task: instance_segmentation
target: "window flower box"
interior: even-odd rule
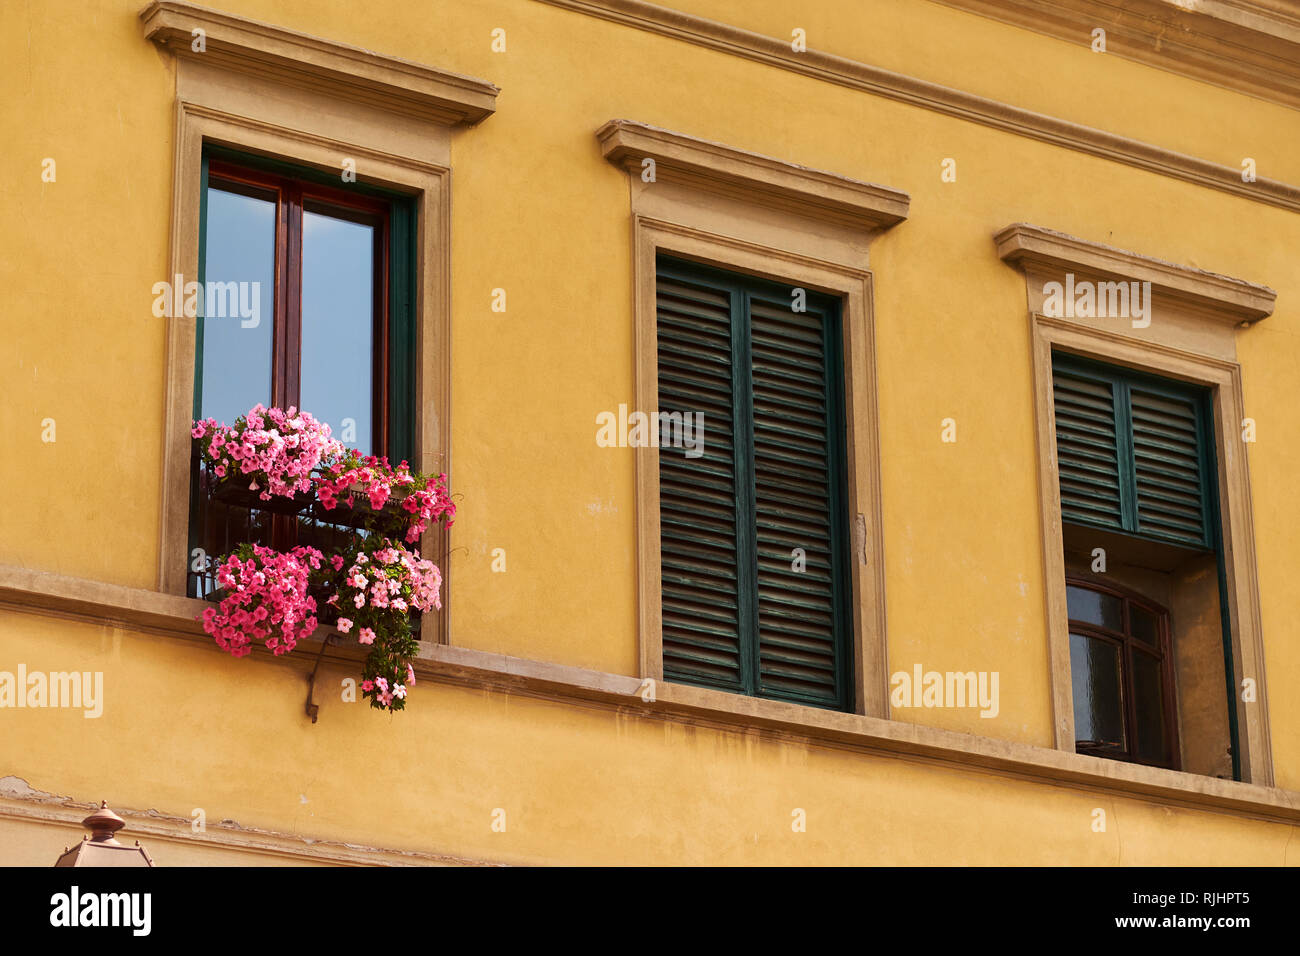
[[[431,521],[450,525],[455,512],[444,477],[413,473],[405,461],[394,467],[385,459],[359,455],[331,439],[329,427],[291,408],[287,412],[258,405],[228,427],[209,420],[193,423],[197,464],[196,491],[215,506],[201,513],[201,521],[211,526],[213,513],[225,508],[221,556],[212,560],[199,552],[205,574],[216,578],[203,592],[213,603],[199,618],[221,648],[236,656],[246,656],[257,643],[277,655],[286,654],[323,624],[367,648],[360,686],[372,707],[389,712],[404,709],[414,674],[411,664],[418,649],[419,614],[441,609],[439,568],[414,550]]]

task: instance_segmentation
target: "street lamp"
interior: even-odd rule
[[[102,801],[100,808],[83,820],[83,826],[92,831],[90,835],[74,848],[67,848],[54,865],[56,867],[151,867],[155,864],[137,839],[134,846],[123,845],[115,839],[115,833],[125,826],[125,821],[107,807],[106,801]]]

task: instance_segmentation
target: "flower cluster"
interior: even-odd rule
[[[211,418],[194,422],[191,435],[202,442],[203,454],[217,478],[248,480],[248,489],[259,492],[260,500],[270,500],[273,495],[291,497],[297,493],[312,491],[312,473],[324,463],[340,459],[344,452],[343,444],[331,437],[331,428],[292,406],[286,411],[257,404],[231,426],[220,424]]]
[[[202,618],[205,631],[213,636],[220,647],[238,658],[249,655],[253,641],[261,641],[276,655],[288,654],[298,641],[312,634],[317,626],[315,599],[307,593],[311,572],[320,568],[324,556],[314,548],[298,547],[286,554],[258,545],[243,544],[217,570],[217,583],[226,592],[217,608],[205,608]]]
[[[404,534],[405,542],[416,543],[431,521],[440,520],[450,527],[456,508],[447,491],[445,474],[432,477],[413,473],[405,460],[393,468],[385,457],[361,456],[350,449],[339,459],[328,464],[316,479],[316,494],[326,510],[334,510],[341,498],[350,508],[358,494],[364,495],[374,512],[382,511],[391,498],[400,501],[399,507],[409,515]]]
[[[359,642],[371,648],[363,667],[362,691],[374,707],[391,711],[403,709],[408,687],[415,682],[412,662],[419,647],[410,628],[410,612],[440,609],[441,574],[435,564],[389,539],[372,536],[358,540],[346,555],[336,555],[332,560],[335,570],[343,575],[337,591],[327,602],[338,609],[338,630],[348,634],[355,628]]]
[[[441,609],[439,567],[408,549],[435,520],[451,525],[456,509],[447,491],[445,475],[430,476],[412,472],[406,461],[393,468],[385,458],[360,455],[330,437],[330,428],[304,411],[268,409],[259,404],[229,427],[209,419],[193,422],[192,434],[216,478],[245,484],[265,502],[276,496],[312,495],[293,505],[314,508],[311,497],[328,511],[364,496],[371,510],[356,512],[342,552],[327,558],[314,548],[298,547],[286,553],[246,543],[221,561],[217,576],[221,604],[203,610],[203,626],[221,648],[238,657],[246,656],[258,640],[277,655],[286,653],[317,628],[318,597],[325,620],[337,614],[337,628],[369,649],[362,671],[362,690],[373,708],[389,712],[404,709],[408,692],[415,682],[413,662],[418,650],[412,614]]]

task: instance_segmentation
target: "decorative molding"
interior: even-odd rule
[[[777,39],[642,0],[536,0],[571,11],[589,15],[889,99],[1050,144],[1077,151],[1277,207],[1300,212],[1300,186],[1262,177],[1248,184],[1242,181],[1241,170],[1105,131],[997,101],[846,58],[814,50],[794,53],[788,39]]]
[[[1142,255],[1029,224],[1017,223],[1006,227],[994,236],[998,254],[1004,261],[1049,270],[1076,272],[1109,279],[1150,282],[1153,291],[1201,308],[1218,319],[1235,324],[1256,322],[1272,314],[1277,293],[1266,286]]]
[[[1052,352],[1055,347],[1103,361],[1207,386],[1213,390],[1213,417],[1217,450],[1221,527],[1237,678],[1250,677],[1256,682],[1256,700],[1248,705],[1237,698],[1242,777],[1256,784],[1272,788],[1274,775],[1251,489],[1245,445],[1236,439],[1245,413],[1240,365],[1231,361],[1031,312],[1030,316],[1034,371],[1034,396],[1038,451],[1043,568],[1054,729],[1057,749],[1073,752],[1074,741],[1068,617],[1053,392]]]
[[[655,178],[697,186],[722,194],[803,215],[871,229],[887,228],[907,218],[910,197],[903,191],[810,168],[628,120],[618,119],[607,122],[596,133],[604,158],[638,176],[646,159],[655,161]]]
[[[934,0],[939,4],[973,13],[1088,48],[1095,28],[1106,30],[1106,53],[1290,107],[1300,109],[1300,10],[1279,0],[1199,0],[1193,3],[1160,0]]]
[[[489,82],[308,35],[179,0],[156,0],[139,13],[145,38],[176,55],[271,79],[276,83],[318,91],[332,97],[449,126],[474,125],[493,113],[498,88]],[[194,50],[195,30],[203,30],[203,51]]]
[[[809,249],[807,237],[787,223],[773,234],[765,230],[761,216],[754,222],[706,194],[666,195],[672,187],[660,182],[632,191],[635,342],[635,408],[658,409],[657,257],[660,252],[828,292],[842,300],[848,508],[860,536],[848,561],[851,585],[852,679],[855,712],[881,718],[889,717],[886,618],[885,564],[876,379],[872,274],[850,263],[866,261],[859,234],[817,223],[821,246]],[[663,681],[660,495],[658,448],[642,446],[636,454],[636,495],[638,638],[642,677]]]
[[[335,117],[317,111],[318,95],[296,90],[274,102],[260,93],[265,81],[232,84],[230,74],[187,58],[178,70],[172,212],[167,275],[197,276],[202,145],[209,141],[318,168],[334,168],[339,155],[361,158],[360,179],[420,197],[416,283],[416,464],[420,471],[453,474],[450,461],[450,189],[448,167],[427,162],[428,158],[449,160],[451,130],[409,120],[393,122],[391,115],[350,107]],[[171,595],[185,594],[190,498],[189,475],[195,367],[195,321],[182,317],[167,318],[167,341],[158,588]],[[424,534],[422,554],[446,554],[450,532],[437,524]],[[443,612],[426,620],[434,640],[445,640],[453,601],[446,601]],[[444,567],[444,586],[449,590],[450,572]]]
[[[420,471],[450,471],[450,141],[454,127],[478,123],[494,111],[497,87],[488,82],[307,35],[178,0],[157,0],[139,13],[144,37],[176,55],[176,118],[172,210],[167,275],[197,276],[201,161],[204,143],[210,142],[322,169],[337,169],[340,156],[362,160],[358,180],[419,197],[416,315],[416,458]],[[174,595],[185,594],[189,504],[189,436],[193,405],[195,325],[192,319],[168,318],[158,588]],[[424,553],[446,554],[449,533],[435,526],[423,538]],[[433,640],[445,639],[451,605],[430,621]],[[203,31],[203,51],[193,50],[196,29]]]
[[[875,361],[872,276],[866,269],[870,242],[880,231],[906,219],[910,200],[906,193],[626,120],[610,120],[595,133],[605,159],[629,172],[634,286],[635,348],[635,408],[658,408],[657,256],[660,252],[830,293],[843,302],[842,321],[848,448],[848,505],[859,535],[851,567],[854,706],[859,713],[882,718],[889,714],[883,544]],[[636,455],[638,642],[641,677],[663,680],[659,472],[658,449],[642,447]],[[654,160],[654,178],[648,182],[640,176],[645,159]]]
[[[203,832],[197,833],[192,830],[192,819],[168,816],[153,810],[120,810],[115,811],[127,821],[130,838],[147,843],[155,858],[175,846],[188,855],[198,851],[216,851],[264,858],[261,865],[382,866],[497,866],[501,864],[427,852],[363,846],[238,825],[230,821],[207,824]],[[70,845],[78,842],[85,830],[80,820],[94,805],[20,786],[24,782],[10,776],[0,781],[0,820],[49,828],[52,834],[65,830],[62,840]],[[51,861],[58,852],[59,837],[51,836],[49,856]]]
[[[1053,392],[1052,351],[1056,348],[1212,389],[1222,538],[1236,672],[1257,681],[1257,701],[1248,705],[1237,700],[1242,776],[1255,783],[1271,786],[1274,779],[1250,484],[1246,448],[1236,437],[1245,414],[1241,369],[1236,359],[1235,327],[1259,321],[1272,313],[1277,293],[1265,286],[1104,245],[1022,222],[1000,230],[993,238],[999,257],[1024,271],[1032,343],[1045,605],[1055,746],[1073,752],[1074,742],[1069,636]],[[1066,273],[1078,273],[1090,280],[1150,282],[1159,313],[1140,326],[1110,317],[1054,317],[1045,315],[1046,280],[1058,281]]]
[[[1300,823],[1300,792],[1138,765],[1005,740],[670,683],[657,683],[654,702],[642,700],[642,678],[423,642],[414,668],[420,679],[613,710],[627,716],[676,721],[739,733],[758,733],[808,746],[822,746],[916,760],[960,772],[987,772],[1049,786],[1062,786],[1201,811],[1219,812],[1292,825]],[[193,615],[203,602],[0,565],[0,606],[31,613],[64,613],[121,624],[140,618],[155,624],[170,617],[179,636],[195,639]],[[299,662],[260,649],[252,658],[268,666],[300,666]],[[353,657],[331,647],[325,659],[359,660],[359,647]],[[310,656],[319,640],[299,644]],[[197,634],[213,653],[222,653],[201,633]],[[177,614],[176,600],[184,603],[186,611]]]

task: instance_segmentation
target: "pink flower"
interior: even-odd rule
[[[217,569],[217,582],[227,593],[216,608],[205,608],[201,616],[205,631],[213,636],[219,647],[237,657],[248,656],[253,642],[260,641],[277,656],[290,652],[299,640],[312,634],[318,625],[315,600],[307,592],[309,565],[319,561],[320,555],[314,548],[298,547],[285,554],[259,545],[243,545],[239,551],[252,556],[244,560],[238,552],[227,557]]]
[[[376,637],[375,632],[370,628],[364,627],[359,630],[358,639],[361,644],[372,644]]]
[[[345,634],[349,632],[353,625],[353,620],[339,616],[337,623],[337,627],[339,631]]]
[[[297,493],[310,491],[312,487],[311,475],[319,467],[340,460],[345,450],[341,443],[331,438],[329,426],[318,422],[305,412],[296,416],[276,408],[268,409],[259,404],[237,420],[233,426],[218,425],[213,419],[193,422],[192,433],[196,439],[210,436],[206,457],[211,465],[226,464],[221,459],[223,446],[229,458],[241,463],[239,471],[250,478],[250,490],[260,491],[259,497],[266,501],[275,495],[290,497]]]
[[[341,570],[344,564],[344,560],[342,555],[335,554],[331,559],[331,563],[336,571]]]
[[[412,665],[408,662],[406,666],[407,668],[407,683],[413,686],[416,682],[416,677]]]
[[[360,456],[354,451],[349,450],[325,467],[325,473],[314,478],[318,497],[327,510],[337,507],[339,497],[344,497],[350,507],[359,492],[365,496],[373,510],[383,510],[388,501],[396,494],[401,495],[400,507],[411,516],[404,537],[408,543],[415,543],[433,520],[441,521],[447,526],[451,525],[456,509],[446,489],[446,476],[441,474],[434,478],[414,475],[405,460],[394,469],[386,459],[373,456]]]
[[[362,682],[361,687],[364,692],[368,692],[373,690],[375,686],[374,681],[367,679]]]

